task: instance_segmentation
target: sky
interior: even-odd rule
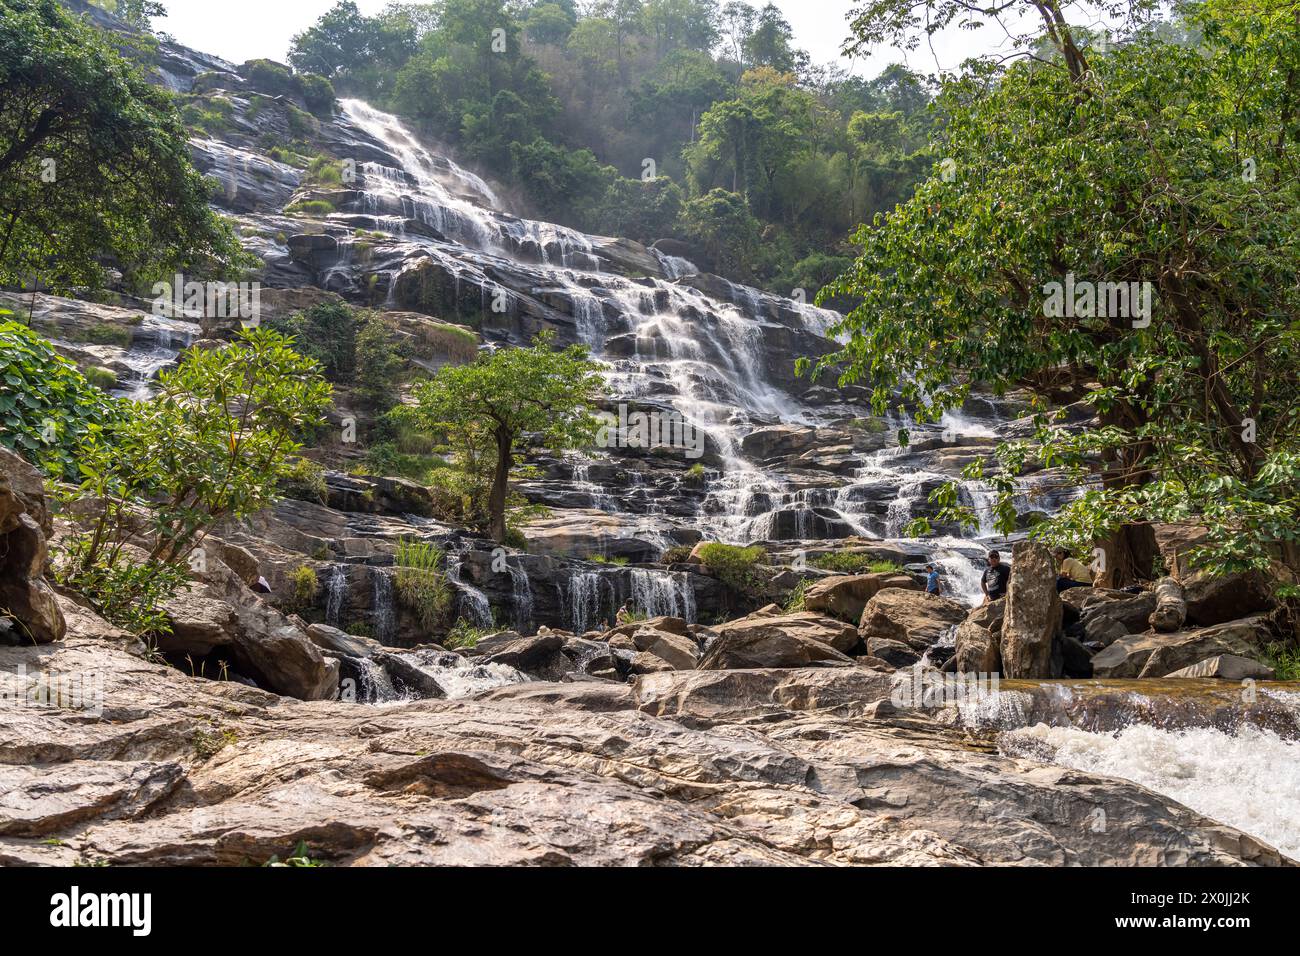
[[[164,0],[169,16],[155,21],[155,29],[169,33],[186,46],[236,62],[263,57],[284,61],[293,36],[315,22],[337,0]],[[951,31],[935,38],[933,55],[927,44],[909,55],[887,47],[873,52],[871,56],[852,63],[840,57],[840,47],[848,33],[848,13],[860,0],[774,0],[794,29],[798,47],[807,50],[818,64],[839,61],[858,75],[873,76],[890,63],[904,62],[922,74],[954,69],[967,57],[998,51],[1005,42],[1005,35],[995,26],[975,31]],[[363,13],[372,15],[385,7],[389,0],[356,0]]]

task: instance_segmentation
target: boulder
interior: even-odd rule
[[[805,613],[778,616],[755,615],[717,626],[716,637],[698,664],[698,668],[708,670],[758,668],[789,668],[810,666],[849,666],[853,661],[835,646],[847,644],[850,637],[857,644],[857,635],[853,628],[835,620]]]
[[[669,616],[662,616],[631,622],[611,628],[604,633],[609,639],[619,635],[633,635],[638,631],[646,628],[657,631],[686,637],[691,634],[690,626],[687,621],[681,618]]]
[[[982,626],[974,621],[968,620],[958,626],[956,634],[956,671],[963,673],[991,674],[1000,673],[1002,664],[999,633]]]
[[[637,651],[654,656],[675,670],[692,670],[697,666],[700,655],[699,648],[691,638],[647,627],[643,627],[632,636],[634,645]]]
[[[725,623],[714,629],[719,637],[740,633],[745,634],[778,632],[792,634],[828,645],[841,652],[848,652],[859,643],[858,631],[851,625],[835,619],[807,611],[787,613],[774,604],[746,617]]]
[[[1156,678],[1165,676],[1209,658],[1224,654],[1256,659],[1272,636],[1265,617],[1255,617],[1203,629],[1166,634],[1146,633],[1127,636],[1115,642],[1092,658],[1094,676],[1098,678]]]
[[[483,663],[499,663],[541,678],[554,680],[573,669],[570,661],[563,653],[564,638],[558,634],[550,633],[527,637],[521,637],[511,642],[503,648],[478,659]]]
[[[954,601],[919,590],[887,586],[871,597],[864,608],[858,630],[869,654],[887,660],[896,666],[896,648],[884,642],[895,642],[911,649],[918,656],[942,638],[947,631],[961,623],[966,618],[967,608]]]
[[[908,590],[920,590],[910,575],[890,573],[882,574],[874,573],[857,575],[837,575],[819,580],[808,587],[804,595],[804,606],[808,611],[825,613],[849,621],[860,621],[867,602],[878,592],[885,588],[896,588]]]
[[[39,472],[15,453],[0,446],[0,612],[16,621],[14,640],[22,643],[49,644],[64,637],[66,624],[53,590],[45,578],[48,561],[48,539],[52,529],[51,519],[45,503],[43,480]]]
[[[1061,675],[1053,673],[1052,654],[1053,645],[1062,630],[1062,606],[1056,587],[1057,573],[1056,564],[1050,549],[1038,542],[1022,541],[1014,546],[1000,647],[1003,674],[1008,678],[1049,678]]]
[[[1275,677],[1273,668],[1256,660],[1229,654],[1220,654],[1165,675],[1165,679],[1196,678],[1214,678],[1232,681],[1251,679],[1262,680],[1271,680]]]
[[[1219,576],[1215,577],[1203,572],[1195,572],[1182,578],[1186,601],[1186,622],[1195,626],[1208,626],[1227,622],[1271,611],[1276,605],[1273,585],[1264,574],[1254,572]]]
[[[228,602],[202,596],[202,587],[191,586],[184,591],[163,603],[161,607],[171,628],[170,633],[161,634],[157,639],[158,650],[174,659],[188,655],[194,657],[205,656],[218,648],[235,644],[239,629],[239,617]]]
[[[357,659],[367,659],[384,650],[383,645],[371,638],[352,635],[332,626],[321,624],[312,624],[307,629],[308,638],[327,655],[346,657]]]

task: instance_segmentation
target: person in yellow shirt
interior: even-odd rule
[[[1058,574],[1057,587],[1058,593],[1071,588],[1084,586],[1091,587],[1093,583],[1093,573],[1087,566],[1073,557],[1064,548],[1057,548],[1054,552],[1058,565]]]

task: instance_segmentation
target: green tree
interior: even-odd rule
[[[753,263],[759,243],[761,229],[759,223],[751,213],[742,196],[720,189],[715,189],[704,196],[689,200],[684,206],[679,225],[682,232],[697,244],[709,263],[718,271],[744,279],[753,276]]]
[[[585,347],[576,345],[564,350],[553,349],[553,333],[541,333],[530,347],[504,349],[482,356],[473,364],[443,367],[429,380],[414,386],[415,417],[428,428],[469,444],[490,440],[490,452],[478,462],[484,472],[491,475],[487,500],[488,532],[499,543],[507,537],[506,515],[510,478],[525,439],[555,451],[584,447],[594,439],[599,423],[592,413],[600,390],[599,365],[589,360]]]
[[[145,279],[177,270],[213,272],[243,261],[233,231],[207,207],[210,188],[189,161],[186,133],[166,92],[149,84],[99,31],[65,12],[55,0],[7,0],[0,10],[0,199],[0,284],[18,285],[36,278],[57,289],[103,285],[103,262],[111,259],[130,276]]]
[[[1058,22],[1048,25],[1051,55],[1001,68],[988,63],[949,83],[939,102],[944,123],[934,154],[945,159],[911,200],[858,233],[863,255],[830,290],[863,301],[843,325],[849,344],[821,365],[843,364],[843,381],[870,381],[878,408],[915,403],[927,419],[959,405],[975,384],[1002,390],[1026,385],[1061,402],[1083,402],[1100,417],[1097,426],[1068,430],[1043,410],[1034,438],[1003,444],[994,471],[977,462],[966,476],[987,478],[999,492],[1000,529],[1013,526],[1015,477],[1031,467],[1057,467],[1063,482],[1088,489],[1039,532],[1075,546],[1089,546],[1127,520],[1207,523],[1212,543],[1196,556],[1214,570],[1266,567],[1278,548],[1295,558],[1300,516],[1300,189],[1295,91],[1300,87],[1300,25],[1291,2],[1265,0],[1244,10],[1213,0],[1188,8],[1190,22],[1204,37],[1197,48],[1169,41],[1157,31],[1138,30],[1104,52]],[[935,495],[950,515],[970,519],[950,485]],[[863,24],[860,37],[876,37],[888,22]]]

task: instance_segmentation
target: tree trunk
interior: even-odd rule
[[[506,539],[506,520],[505,516],[513,447],[513,434],[503,427],[498,427],[495,433],[497,456],[492,487],[489,498],[489,533],[493,540],[499,543],[504,543]]]
[[[1164,577],[1159,580],[1155,587],[1156,605],[1155,611],[1149,616],[1149,622],[1157,631],[1164,632],[1178,631],[1186,621],[1187,605],[1182,586],[1171,577]]]
[[[1148,524],[1126,524],[1119,528],[1111,539],[1097,543],[1104,559],[1095,587],[1119,589],[1155,580],[1154,565],[1160,553],[1153,527]]]

